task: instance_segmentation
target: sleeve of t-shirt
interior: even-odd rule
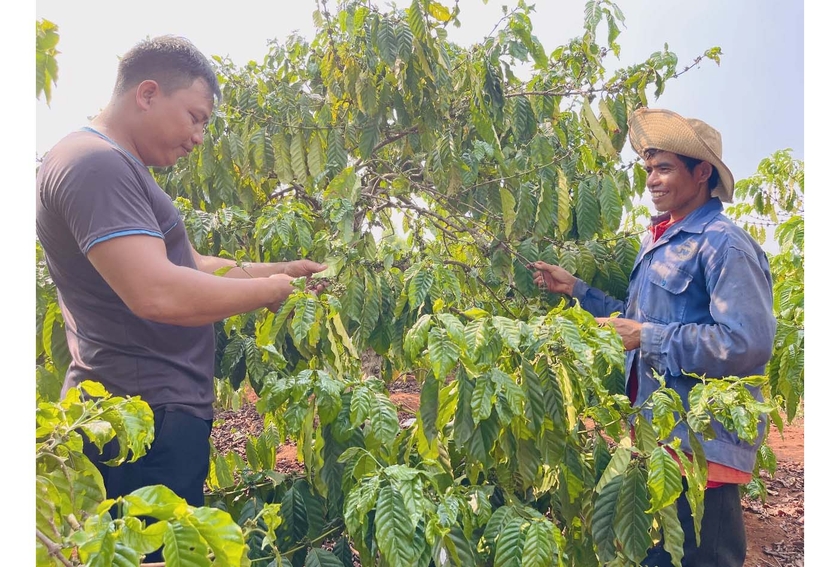
[[[121,236],[141,234],[163,238],[163,234],[152,208],[146,184],[138,170],[116,149],[107,149],[87,156],[68,169],[54,196],[55,211],[64,218],[81,251],[86,255],[93,246],[101,242]]]

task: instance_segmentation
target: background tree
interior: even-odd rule
[[[43,92],[47,105],[51,102],[52,86],[56,84],[58,77],[58,67],[56,57],[59,53],[56,48],[59,39],[58,26],[46,19],[36,20],[36,97],[39,101]]]

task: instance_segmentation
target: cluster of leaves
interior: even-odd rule
[[[761,161],[754,175],[736,183],[736,196],[742,201],[730,209],[734,218],[740,220],[751,234],[762,244],[766,240],[768,227],[772,228],[779,251],[769,257],[774,283],[774,311],[778,325],[774,345],[774,353],[767,370],[772,394],[781,398],[789,422],[797,415],[804,392],[804,186],[804,163],[792,157],[791,149],[778,151]]]
[[[155,419],[147,403],[135,397],[113,397],[97,383],[86,381],[77,388],[71,388],[61,402],[51,402],[38,396],[36,414],[36,550],[37,565],[139,565],[143,555],[162,547],[168,565],[211,565],[239,566],[245,550],[241,529],[224,511],[208,508],[193,508],[163,485],[146,487],[116,499],[107,499],[101,474],[84,453],[84,438],[101,451],[109,442],[118,444],[118,454],[106,464],[111,465],[135,461],[145,454],[153,439]],[[147,523],[153,518],[160,521]]]
[[[679,460],[689,482],[689,501],[700,523],[707,467],[699,439],[708,434],[711,419],[722,420],[746,440],[755,440],[761,418],[774,406],[756,402],[745,387],[763,384],[764,377],[698,381],[687,412],[678,396],[663,384],[642,407],[653,410],[653,421],[642,420],[623,393],[623,347],[615,334],[596,325],[589,313],[564,305],[526,322],[494,315],[477,308],[458,315],[444,311],[440,300],[434,313],[422,315],[404,335],[404,355],[421,383],[420,408],[414,419],[401,423],[382,379],[362,375],[339,314],[330,312],[333,296],[315,298],[302,292],[292,298],[299,308],[308,300],[320,314],[308,328],[289,332],[318,352],[317,369],[265,375],[257,409],[266,419],[263,434],[248,441],[245,460],[234,453],[214,456],[209,481],[214,505],[229,511],[243,527],[251,561],[272,558],[277,564],[308,565],[308,559],[327,539],[334,544],[327,565],[352,566],[351,544],[364,565],[557,565],[591,565],[600,562],[639,563],[652,543],[662,536],[679,563],[682,537],[675,502],[683,488]],[[277,446],[287,438],[294,441],[306,472],[297,479],[274,473]],[[691,460],[670,434],[683,422],[692,433]],[[631,441],[628,422],[635,416],[635,441]],[[289,320],[274,323],[279,337]]]
[[[42,93],[48,105],[50,104],[52,95],[52,87],[56,84],[58,77],[58,67],[56,57],[60,52],[56,49],[59,39],[58,26],[46,19],[36,20],[36,97],[39,101]]]

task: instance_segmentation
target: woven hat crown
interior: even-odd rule
[[[641,108],[633,113],[628,122],[630,143],[636,153],[642,156],[646,150],[656,149],[710,162],[717,170],[720,179],[713,189],[711,195],[725,202],[731,202],[734,190],[734,177],[722,159],[722,142],[720,133],[703,121],[691,118],[686,119],[670,110]]]

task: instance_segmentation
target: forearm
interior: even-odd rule
[[[583,280],[577,279],[572,290],[571,296],[579,301],[582,308],[596,317],[608,317],[615,313],[619,313],[619,316],[625,316],[625,303],[610,296],[604,292],[585,283]]]
[[[153,281],[141,301],[134,305],[128,305],[137,316],[160,323],[184,326],[199,326],[222,320],[230,316],[251,311],[284,300],[288,294],[276,280],[261,277],[223,278],[185,267],[173,266],[170,271]]]
[[[243,262],[238,266],[236,261],[230,259],[194,254],[198,270],[207,274],[213,274],[219,270],[225,268],[230,268],[221,275],[226,278],[240,279],[245,278],[262,278],[281,273],[285,273],[286,262],[262,263]]]

